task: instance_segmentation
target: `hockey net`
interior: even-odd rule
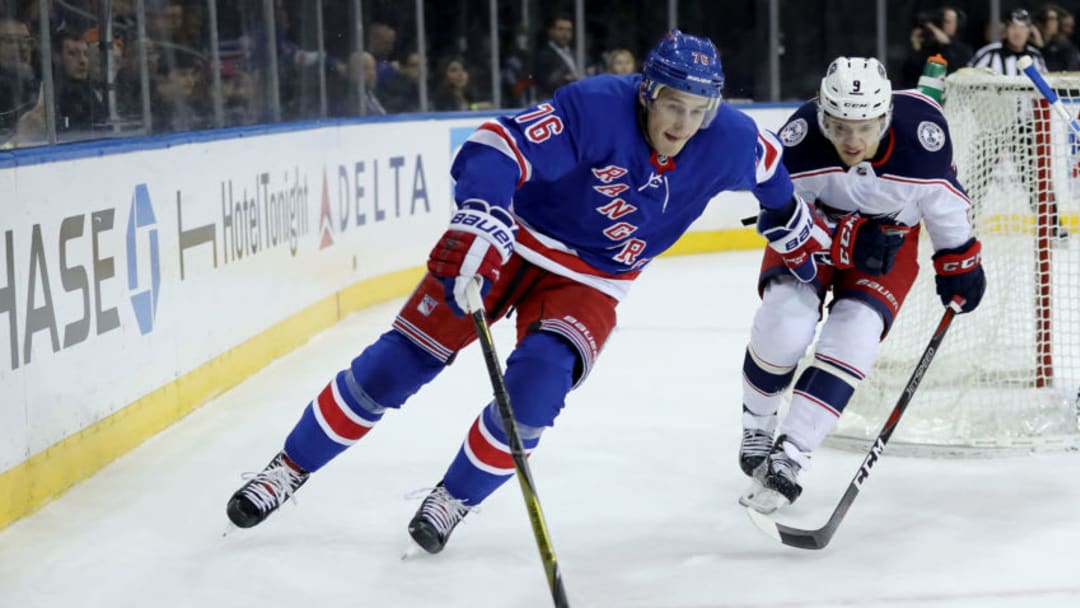
[[[957,318],[891,439],[888,449],[920,454],[971,456],[1079,448],[1078,415],[1080,380],[1080,157],[1080,140],[1048,106],[1026,77],[1006,77],[963,69],[947,79],[944,108],[952,138],[958,177],[971,196],[973,224],[983,245],[983,262],[989,287],[977,311]],[[838,447],[863,447],[875,438],[900,395],[943,311],[934,289],[931,245],[924,229],[920,249],[920,275],[880,352],[877,361],[841,418],[829,442]],[[1048,80],[1074,117],[1080,109],[1080,74],[1048,75]]]

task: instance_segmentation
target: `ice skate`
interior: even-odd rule
[[[297,489],[307,481],[309,474],[292,462],[284,452],[279,452],[260,473],[246,475],[249,479],[230,499],[227,505],[227,515],[236,526],[242,528],[250,528],[260,523],[293,495]]]
[[[797,481],[798,473],[809,465],[810,455],[803,452],[783,434],[776,441],[766,460],[754,472],[751,487],[739,500],[740,504],[764,514],[769,514],[794,502],[802,492],[802,487]]]
[[[441,482],[440,482],[424,500],[408,526],[409,536],[423,549],[432,555],[443,550],[452,532],[470,510],[462,500],[452,497]]]
[[[739,454],[739,465],[744,474],[752,477],[754,472],[767,457],[773,447],[773,435],[776,424],[776,415],[768,416],[754,416],[744,404],[743,407],[743,428]]]

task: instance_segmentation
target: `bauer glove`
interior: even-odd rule
[[[493,207],[479,199],[468,199],[462,203],[452,218],[448,228],[430,253],[427,266],[430,273],[443,284],[446,300],[455,316],[464,316],[468,308],[466,296],[466,286],[476,277],[482,278],[481,295],[486,295],[499,277],[501,268],[510,258],[514,247],[516,226],[508,211],[500,207]]]
[[[822,220],[818,218],[811,204],[796,196],[794,200],[794,210],[788,218],[777,218],[776,210],[765,210],[758,216],[757,229],[760,234],[768,239],[770,247],[779,253],[788,269],[802,282],[810,282],[816,277],[817,265],[815,254],[829,252],[830,240],[827,228]]]

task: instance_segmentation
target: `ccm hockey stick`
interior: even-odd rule
[[[470,282],[466,290],[467,301],[492,385],[495,399],[508,440],[517,477],[520,483],[530,520],[556,608],[570,608],[555,555],[530,469],[528,465],[522,440],[518,431],[505,382],[483,306],[479,278]]]
[[[960,312],[962,301],[957,297],[948,306],[897,402],[859,469],[825,525],[815,530],[809,530],[790,527],[776,522],[771,518],[748,507],[747,512],[752,522],[765,533],[786,545],[804,549],[823,549],[830,541],[869,476],[912,398],[940,345],[955,315]]]
[[[1054,111],[1074,133],[1080,135],[1080,122],[1070,114],[1058,96],[1045,79],[1037,70],[1030,56],[1026,55],[1017,60],[1017,65],[1032,82]]]

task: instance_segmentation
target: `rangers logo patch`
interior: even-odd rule
[[[429,316],[435,309],[438,305],[438,302],[430,296],[425,294],[423,298],[416,308],[423,316]]]
[[[935,152],[943,148],[945,141],[945,134],[942,128],[938,124],[928,121],[923,121],[918,124],[917,131],[918,139],[924,148],[931,152]]]
[[[779,135],[782,142],[786,147],[791,147],[800,143],[805,137],[807,133],[807,123],[805,119],[800,118],[784,126]]]

